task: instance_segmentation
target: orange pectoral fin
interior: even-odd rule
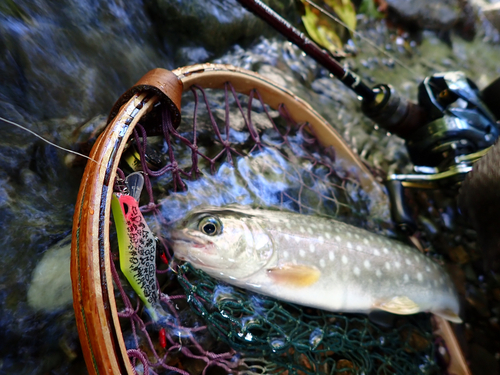
[[[312,285],[318,281],[321,275],[321,273],[317,268],[309,266],[299,265],[284,265],[284,266],[275,268],[271,268],[267,270],[268,276],[275,282],[281,284],[286,284],[297,287],[306,287]]]

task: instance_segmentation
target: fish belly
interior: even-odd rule
[[[449,276],[439,265],[411,247],[399,242],[344,223],[324,218],[299,215],[287,215],[278,220],[274,220],[270,230],[277,250],[274,262],[260,273],[253,276],[253,280],[246,280],[246,285],[255,285],[254,290],[278,298],[299,304],[334,311],[357,312],[368,312],[395,299],[410,300],[418,307],[418,311],[436,311],[449,310],[458,315],[459,304],[455,289]],[[312,285],[301,285],[290,279],[293,275],[276,282],[276,278],[269,278],[270,270],[286,268],[291,269],[298,267],[309,267],[320,275]]]

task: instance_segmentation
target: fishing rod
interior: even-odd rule
[[[319,46],[260,0],[238,0],[244,7],[259,17],[329,71],[334,76],[361,98],[363,112],[380,126],[397,135],[403,136],[420,127],[422,123],[426,123],[426,112],[417,104],[409,101],[397,94],[393,88],[388,85],[383,84],[370,88],[363,82],[359,76],[340,65],[330,53]]]
[[[259,0],[237,0],[247,9],[259,17],[316,61],[357,94],[361,101],[361,109],[363,113],[382,128],[404,139],[415,173],[411,174],[393,174],[388,177],[386,184],[391,202],[391,211],[393,219],[397,226],[405,232],[411,233],[415,231],[416,225],[406,204],[403,188],[437,188],[458,186],[472,168],[473,164],[480,159],[495,142],[500,134],[497,124],[497,119],[500,115],[496,100],[500,95],[500,78],[480,92],[478,88],[463,72],[455,71],[435,74],[425,78],[418,88],[418,103],[411,102],[397,93],[391,85],[383,83],[370,88],[357,75],[340,65],[330,53],[320,47],[273,10]],[[304,0],[311,6],[322,9],[310,0]],[[321,12],[337,22],[336,18],[323,10]]]

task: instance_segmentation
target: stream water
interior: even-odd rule
[[[128,1],[66,0],[8,1],[0,3],[0,116],[13,120],[65,147],[73,147],[101,123],[120,94],[153,67],[173,68],[190,63],[209,61],[228,63],[254,70],[283,85],[310,103],[341,133],[352,148],[372,165],[388,172],[411,170],[403,141],[375,128],[361,113],[356,97],[309,58],[242,9],[235,1],[132,0]],[[19,129],[0,123],[0,272],[0,374],[85,374],[86,370],[80,351],[69,292],[68,235],[71,231],[73,208],[82,171],[81,167],[69,168],[65,154],[43,143]],[[412,207],[417,210],[424,243],[453,261],[450,271],[459,282],[459,291],[465,304],[466,322],[463,335],[473,371],[481,368],[482,374],[497,374],[500,355],[500,282],[498,276],[485,273],[481,260],[481,251],[475,247],[475,233],[458,213],[451,193],[418,191],[411,194]],[[354,38],[358,54],[344,61],[369,83],[391,83],[403,94],[415,100],[418,85],[426,75],[449,70],[462,70],[482,88],[500,74],[500,47],[486,38],[481,23],[475,40],[469,43],[451,32],[446,42],[434,32],[424,32],[416,44],[383,21],[360,16],[358,28],[368,37],[408,65],[411,72],[375,50],[364,41]],[[271,5],[294,21],[298,19],[292,3],[275,1]]]

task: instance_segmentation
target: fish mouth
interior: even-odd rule
[[[206,239],[193,234],[187,229],[172,231],[170,236],[174,243],[183,243],[195,248],[203,248],[209,246],[214,246],[213,242]]]
[[[201,265],[209,267],[207,263],[202,260],[203,255],[208,255],[216,252],[215,244],[211,241],[194,234],[189,229],[185,229],[172,231],[170,237],[173,243],[174,256],[183,261],[194,262]]]

